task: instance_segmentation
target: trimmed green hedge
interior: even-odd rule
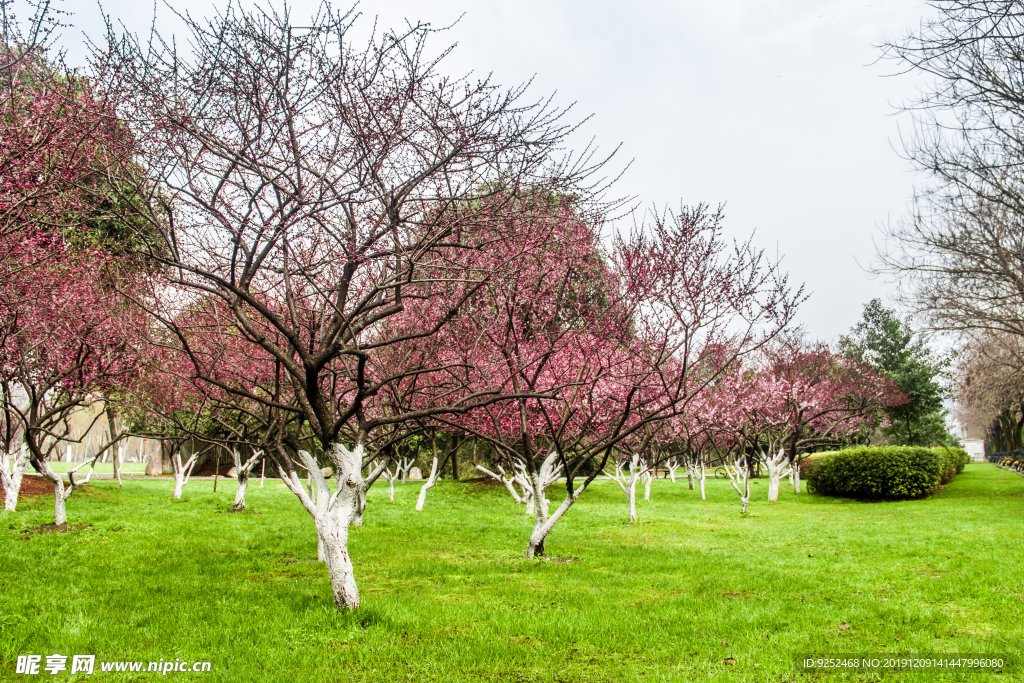
[[[969,455],[963,450],[958,448],[942,447],[937,447],[932,449],[941,455],[944,459],[944,472],[939,484],[944,485],[950,483],[956,475],[961,473],[969,459]]]
[[[941,485],[948,483],[963,470],[968,458],[964,450],[951,448],[891,447],[861,447],[818,454],[806,461],[801,474],[807,479],[810,490],[825,495],[872,500],[896,500],[918,498],[930,495]]]

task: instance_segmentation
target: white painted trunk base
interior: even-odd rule
[[[232,510],[236,512],[240,512],[245,510],[245,499],[248,482],[248,473],[239,472],[235,497]]]
[[[649,468],[642,462],[639,454],[634,453],[631,457],[629,476],[625,475],[621,464],[616,464],[614,474],[606,471],[605,474],[616,481],[626,495],[628,516],[630,522],[637,522],[636,499],[636,485],[640,478],[647,475]],[[648,479],[647,487],[647,498],[649,501],[649,489],[650,483]]]
[[[786,454],[784,449],[780,449],[777,453],[761,456],[769,475],[768,498],[769,502],[777,502],[782,478],[792,474],[792,468]]]
[[[4,510],[15,513],[20,492],[21,483],[29,462],[27,446],[23,443],[15,455],[5,452],[0,452],[0,477],[5,491]]]
[[[351,450],[337,442],[327,453],[333,463],[337,487],[333,494],[314,458],[307,451],[299,451],[299,458],[309,477],[308,492],[294,469],[285,472],[279,463],[278,470],[282,480],[297,497],[314,520],[318,544],[318,559],[325,561],[331,582],[333,598],[339,610],[353,610],[359,608],[359,592],[347,546],[349,530],[364,509],[367,481],[362,478],[363,447],[359,443]],[[387,463],[380,463],[377,471],[368,478],[373,482]]]
[[[433,459],[430,474],[428,478],[421,487],[415,509],[417,511],[422,511],[425,505],[426,496],[428,491],[435,486],[439,472],[438,469],[439,459],[436,455]]]

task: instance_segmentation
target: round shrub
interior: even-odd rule
[[[869,500],[898,500],[929,496],[949,473],[947,454],[937,449],[918,447],[861,447],[820,454],[808,472],[808,484],[810,489],[820,494]]]

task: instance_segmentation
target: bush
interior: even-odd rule
[[[894,500],[918,498],[930,495],[942,483],[955,476],[958,462],[964,461],[957,449],[933,449],[921,447],[861,447],[817,455],[803,472],[807,474],[809,489],[824,495],[876,500]]]
[[[937,447],[932,449],[944,457],[945,463],[944,475],[940,482],[942,485],[950,483],[956,475],[961,474],[966,464],[969,460],[969,455],[963,449],[947,447]]]

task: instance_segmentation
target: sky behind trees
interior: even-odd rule
[[[493,73],[496,82],[510,86],[535,76],[532,91],[537,99],[557,91],[557,103],[575,103],[575,120],[594,114],[575,138],[581,148],[592,138],[604,152],[622,145],[610,169],[633,163],[616,186],[616,194],[634,196],[645,206],[726,202],[726,227],[736,237],[757,230],[756,244],[782,256],[793,281],[806,283],[812,295],[799,314],[811,334],[830,341],[857,323],[864,303],[887,294],[887,286],[864,271],[873,263],[881,225],[905,216],[915,182],[923,182],[900,156],[900,130],[909,131],[909,118],[895,115],[895,106],[928,85],[918,75],[890,77],[897,65],[879,61],[879,43],[902,36],[927,14],[922,0],[721,0],[711,3],[688,0],[642,0],[628,4],[574,0],[525,0],[513,3],[490,0],[372,0],[361,3],[357,34],[368,33],[376,16],[383,29],[421,20],[439,28],[457,22],[433,41],[435,50],[457,43],[443,71],[452,75]],[[60,41],[73,65],[85,61],[82,33],[101,40],[102,22],[97,6],[65,2],[62,8],[73,13]],[[135,32],[148,33],[153,5],[125,0],[104,0],[103,10]],[[157,26],[165,36],[179,25],[167,5],[157,5]],[[211,11],[208,1],[172,0],[173,8],[200,16]],[[300,26],[318,4],[316,0],[293,1],[293,23]]]

